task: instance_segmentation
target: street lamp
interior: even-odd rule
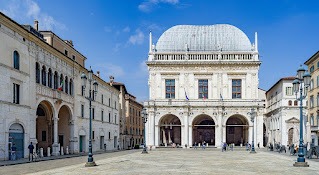
[[[300,140],[298,154],[297,162],[294,163],[293,166],[300,167],[309,167],[309,166],[305,160],[304,155],[303,136],[303,114],[302,109],[303,107],[302,100],[306,98],[307,94],[307,89],[310,84],[311,75],[307,72],[306,72],[304,68],[300,65],[300,66],[297,71],[297,76],[295,80],[293,82],[293,90],[296,96],[296,98],[299,102],[300,100]],[[304,83],[305,92],[304,96],[303,94],[303,85]],[[298,99],[298,92],[300,93],[300,97]]]
[[[250,114],[251,116],[251,122],[253,123],[253,127],[252,131],[253,129],[252,136],[252,148],[250,152],[251,153],[256,153],[254,143],[254,121],[256,114],[254,107],[252,107],[251,110]]]
[[[89,147],[88,162],[84,165],[87,167],[96,166],[95,162],[93,161],[92,144],[92,140],[91,136],[92,132],[92,126],[91,109],[91,102],[94,101],[94,97],[97,93],[98,89],[98,84],[96,80],[93,81],[93,71],[90,66],[88,72],[88,79],[87,77],[85,73],[83,72],[81,76],[83,90],[84,89],[86,88],[86,84],[87,78],[89,82],[89,96],[84,98],[89,99]],[[93,82],[93,90],[92,92],[91,86],[92,80]]]
[[[149,115],[146,113],[146,108],[143,108],[142,113],[141,111],[142,120],[144,124],[144,132],[143,130],[144,138],[144,145],[143,149],[142,154],[147,154],[148,153],[146,149],[146,144],[145,129],[145,123],[147,122],[148,118],[147,116]]]

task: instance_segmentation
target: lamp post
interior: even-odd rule
[[[296,96],[296,98],[299,102],[300,100],[300,138],[298,154],[297,162],[294,163],[293,166],[300,167],[309,167],[309,166],[305,160],[304,155],[303,136],[303,114],[302,110],[303,106],[302,100],[306,98],[307,94],[307,89],[310,84],[311,75],[307,72],[306,72],[304,68],[300,65],[300,66],[297,71],[297,76],[295,80],[293,82],[293,90]],[[303,96],[303,88],[305,88],[305,93]],[[300,94],[299,99],[298,96],[298,91]]]
[[[254,143],[254,121],[256,113],[254,107],[252,107],[251,110],[250,114],[251,116],[251,121],[253,124],[253,126],[252,131],[253,129],[252,136],[252,148],[250,152],[251,153],[256,153]]]
[[[147,122],[148,118],[147,116],[149,115],[146,113],[146,108],[143,108],[142,113],[141,111],[142,120],[144,124],[144,128],[143,132],[144,136],[144,145],[143,149],[142,154],[147,154],[148,153],[146,148],[146,144],[145,129],[145,123]]]
[[[92,132],[92,126],[91,109],[91,102],[94,101],[94,97],[96,94],[98,90],[98,84],[96,80],[93,81],[93,71],[90,66],[90,68],[88,71],[88,78],[84,72],[82,73],[81,77],[83,89],[85,89],[87,80],[89,81],[89,96],[84,98],[89,99],[89,147],[88,162],[84,165],[87,167],[96,166],[95,162],[93,161],[92,144],[92,140],[91,136]],[[92,80],[93,82],[93,90],[92,92],[91,86]]]

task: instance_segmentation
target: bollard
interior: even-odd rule
[[[198,147],[201,147],[201,145],[202,144],[198,143]]]
[[[39,155],[41,159],[43,156],[43,148],[40,148],[40,155]]]
[[[61,150],[60,154],[63,155],[64,155],[63,146],[62,146],[60,150]]]
[[[66,149],[66,153],[68,156],[69,152],[69,149],[67,145]]]
[[[48,147],[47,150],[47,157],[50,157],[51,156],[50,151],[50,147]]]
[[[206,143],[206,147],[208,147],[208,143]]]
[[[244,145],[241,143],[240,146],[241,147]]]

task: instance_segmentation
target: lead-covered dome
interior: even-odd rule
[[[221,50],[227,52],[239,52],[252,51],[251,43],[245,33],[236,27],[231,25],[225,24],[218,24],[214,25],[179,25],[172,27],[163,33],[159,39],[156,45],[156,52],[185,52],[185,45],[187,43],[188,51],[193,52],[201,51],[206,52],[213,51],[217,51]]]

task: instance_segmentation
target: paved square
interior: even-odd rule
[[[200,149],[196,150],[192,149],[158,149],[150,151],[147,155],[138,152],[112,157],[108,158],[108,154],[105,154],[105,158],[95,161],[99,166],[87,168],[83,163],[35,173],[31,173],[35,175],[60,174],[62,175],[71,174],[126,174],[183,174],[299,174],[319,174],[319,163],[311,160],[307,160],[311,167],[307,168],[303,168],[293,167],[293,164],[296,159],[296,156],[288,156],[272,152],[258,150],[260,151],[256,154],[250,154],[249,152],[242,150],[238,150],[225,152],[221,152],[220,149],[208,149],[204,150]]]

